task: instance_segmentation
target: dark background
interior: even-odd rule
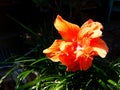
[[[44,21],[47,25],[47,27],[53,27],[53,23],[55,18],[57,14],[59,14],[65,19],[70,22],[78,24],[80,26],[87,20],[90,18],[91,18],[96,21],[98,21],[102,23],[104,27],[103,37],[106,41],[108,44],[110,48],[110,56],[112,52],[112,58],[116,58],[116,55],[119,56],[118,51],[119,53],[119,35],[118,33],[120,32],[119,27],[119,12],[112,12],[111,19],[110,23],[109,21],[108,23],[107,20],[109,9],[109,0],[76,0],[76,2],[73,0],[59,1],[61,0],[37,0],[42,2],[35,2],[35,0],[0,0],[0,56],[1,60],[3,60],[8,57],[11,56],[11,53],[20,54],[22,55],[23,54],[28,51],[30,47],[32,47],[33,46],[26,43],[26,42],[29,37],[27,38],[26,38],[29,33],[28,31],[27,31],[17,23],[9,17],[7,16],[10,16],[21,22],[23,24],[27,26],[33,30],[34,32],[39,33],[39,26],[44,26]],[[117,39],[117,43],[116,41]]]

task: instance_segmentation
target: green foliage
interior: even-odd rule
[[[40,58],[42,59],[30,60],[32,61],[28,60],[29,61],[29,65],[28,65],[23,62],[21,62],[23,70],[23,72],[22,72],[18,75],[17,80],[16,90],[22,90],[26,89],[31,90],[102,90],[100,89],[107,90],[119,90],[120,88],[120,80],[119,73],[120,71],[118,65],[115,65],[118,63],[118,59],[116,63],[114,62],[105,62],[108,60],[104,61],[105,63],[99,62],[99,60],[103,61],[103,60],[99,58],[100,59],[95,59],[95,61],[93,65],[94,66],[89,69],[90,70],[84,71],[70,72],[66,72],[66,67],[65,67],[59,63],[55,63],[50,61],[49,59],[45,58]],[[31,73],[34,74],[35,74],[35,78],[32,80],[28,82],[25,82],[25,84],[21,85],[20,84],[23,80],[27,80],[27,78]],[[18,62],[22,61],[24,60],[18,60]]]

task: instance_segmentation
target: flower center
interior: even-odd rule
[[[85,49],[83,47],[79,46],[77,46],[76,51],[79,51]]]
[[[79,51],[84,50],[83,46],[79,45],[77,45],[76,50],[77,51]]]

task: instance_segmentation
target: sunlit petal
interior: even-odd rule
[[[72,42],[68,42],[62,41],[64,42],[61,42],[60,46],[60,50],[63,51],[69,46],[73,43]]]
[[[103,40],[99,38],[96,38],[91,40],[91,44],[90,44],[93,48],[93,50],[97,52],[99,56],[103,58],[107,55],[108,49],[107,45],[106,44]]]
[[[93,47],[94,51],[96,51],[100,57],[105,58],[105,57],[107,54],[106,50],[101,48]]]
[[[44,55],[45,53],[47,57],[53,61],[56,62],[60,61],[59,57],[60,53],[60,46],[59,48],[60,44],[64,41],[60,40],[55,40],[52,45],[48,48],[44,50],[43,51]]]
[[[77,36],[78,33],[80,29],[78,25],[70,23],[71,22],[66,21],[60,16],[58,15],[54,23],[55,28],[56,28],[62,37],[64,39],[69,41],[73,41],[76,40]]]
[[[78,34],[78,39],[82,39],[84,37],[96,38],[102,36],[102,34],[101,30],[103,27],[101,23],[97,22],[95,22],[91,19],[90,19],[84,23],[81,27],[81,29],[79,33]]]

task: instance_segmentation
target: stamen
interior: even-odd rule
[[[83,50],[84,50],[84,48],[78,45],[76,49],[76,51]]]

